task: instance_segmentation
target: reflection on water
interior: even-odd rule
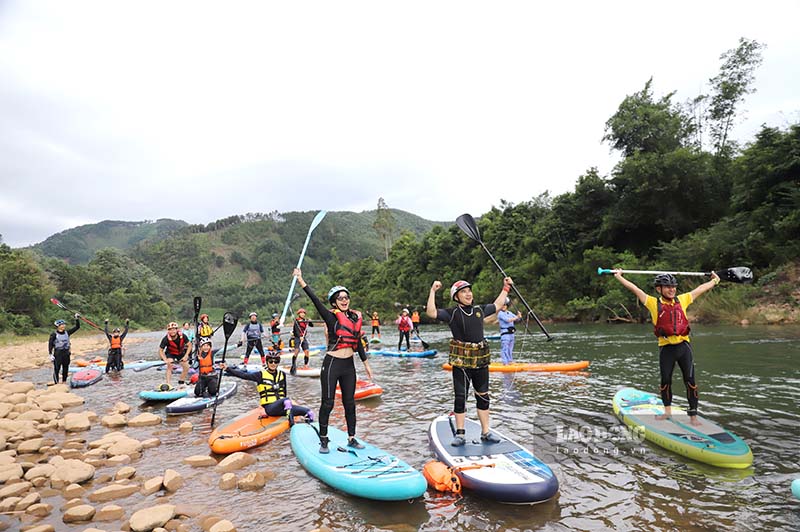
[[[280,527],[284,530],[308,530],[325,525],[336,530],[655,530],[800,530],[800,512],[790,493],[791,479],[799,477],[798,454],[800,447],[800,330],[789,328],[739,328],[696,326],[694,345],[702,414],[747,440],[754,452],[754,467],[747,470],[725,470],[697,463],[631,437],[611,412],[611,399],[618,387],[631,386],[655,392],[658,384],[657,351],[649,327],[632,325],[596,326],[552,325],[554,342],[543,342],[540,336],[518,335],[514,360],[544,362],[591,360],[590,370],[568,374],[491,374],[493,425],[530,449],[554,468],[562,489],[555,499],[536,506],[503,505],[472,497],[433,493],[413,502],[377,503],[340,494],[308,475],[294,458],[287,435],[250,452],[259,459],[257,467],[277,473],[264,492],[217,491],[218,472],[188,467],[180,462],[185,456],[208,453],[211,412],[166,418],[163,404],[141,403],[136,396],[141,389],[154,387],[164,376],[157,371],[125,372],[79,392],[87,399],[86,408],[102,415],[119,399],[134,406],[132,415],[149,410],[167,419],[161,427],[126,429],[134,438],[160,437],[162,445],[134,463],[139,479],[159,475],[169,466],[183,474],[187,484],[169,499],[202,506],[205,512],[230,517],[241,531]],[[419,468],[432,458],[425,435],[430,420],[452,408],[451,374],[441,369],[445,356],[432,359],[372,358],[376,380],[385,388],[383,397],[358,403],[358,434]],[[254,386],[243,382],[237,395],[218,407],[217,426],[254,407],[258,399]],[[319,383],[316,379],[290,378],[290,395],[297,401],[318,408]],[[130,346],[126,359],[155,358],[159,333],[146,335],[149,341]],[[445,328],[423,326],[422,337],[442,352],[449,336]],[[154,504],[154,496],[136,495],[123,501],[129,512]],[[61,523],[59,511],[43,522],[53,524],[57,530],[84,530]],[[49,372],[43,369],[17,376],[44,383]],[[679,371],[675,374],[676,402],[685,405]],[[341,428],[345,423],[341,405],[337,405],[331,422]],[[191,434],[179,433],[178,424],[189,419],[195,426]],[[109,431],[97,425],[83,438],[94,439]],[[468,414],[475,418],[474,402],[469,403]],[[50,502],[57,508],[64,503],[57,497]],[[311,337],[311,344],[321,343],[321,338]],[[102,468],[99,473],[113,472],[114,468]]]

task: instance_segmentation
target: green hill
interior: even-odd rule
[[[164,219],[154,221],[139,221],[135,222],[106,220],[98,223],[85,225],[63,231],[49,237],[41,243],[36,244],[31,248],[47,256],[61,258],[72,264],[86,264],[92,259],[96,251],[105,248],[114,248],[126,251],[146,240],[154,241],[164,238],[189,224],[180,220]]]

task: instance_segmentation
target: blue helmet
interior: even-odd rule
[[[346,292],[349,297],[350,295],[349,291],[345,286],[336,285],[329,290],[327,298],[330,304],[334,306],[335,297],[338,293],[342,291]]]
[[[59,319],[54,322],[54,325],[57,327],[61,325],[65,325],[66,323],[66,321],[62,319]]]

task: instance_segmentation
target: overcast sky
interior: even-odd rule
[[[359,211],[375,208],[380,196],[391,206],[434,220],[452,220],[464,211],[478,216],[504,199],[518,204],[548,190],[554,195],[572,190],[577,178],[593,165],[607,176],[617,159],[601,141],[605,123],[626,95],[637,92],[652,75],[656,97],[675,90],[679,102],[708,90],[707,80],[718,73],[721,54],[746,37],[768,45],[756,80],[757,93],[749,97],[734,136],[749,141],[762,124],[784,127],[800,120],[800,2],[621,2],[553,2],[546,7],[532,1],[272,2],[154,2],[2,1],[0,5],[0,234],[12,247],[34,243],[67,228],[108,219],[137,220],[171,217],[198,224],[239,213],[322,209]]]

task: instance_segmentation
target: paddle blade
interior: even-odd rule
[[[227,341],[235,330],[238,320],[232,313],[226,312],[223,317],[223,325],[222,323],[225,338],[227,343]]]
[[[748,267],[733,267],[725,270],[715,271],[721,280],[738,283],[749,283],[753,281],[753,273]]]
[[[202,300],[200,296],[195,296],[193,300],[193,307],[196,315],[198,314],[201,308]]]
[[[465,213],[459,216],[456,220],[457,225],[468,237],[477,242],[481,242],[480,232],[474,219],[470,214]]]
[[[309,233],[317,226],[319,225],[327,213],[327,211],[321,210],[315,217],[312,221],[312,222],[310,226]]]

